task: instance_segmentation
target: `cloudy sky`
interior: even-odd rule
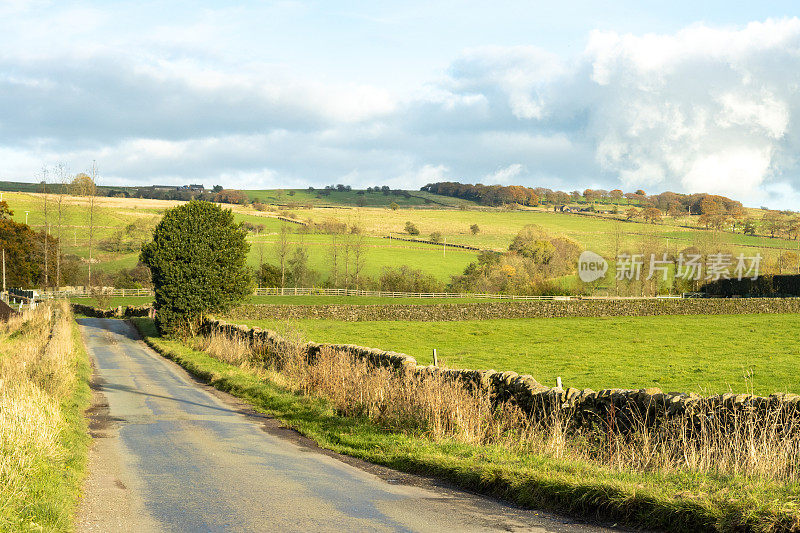
[[[42,166],[64,162],[76,173],[97,162],[104,184],[200,183],[242,188],[303,187],[337,183],[415,188],[438,180],[529,185],[571,190],[584,187],[713,192],[729,195],[751,205],[800,209],[800,23],[795,2],[749,2],[746,8],[729,1],[566,0],[562,1],[339,1],[173,2],[52,2],[32,0],[0,0],[0,180],[34,181]]]

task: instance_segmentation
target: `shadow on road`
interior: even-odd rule
[[[114,390],[151,397],[169,400],[224,412],[238,414],[246,414],[239,410],[229,409],[213,405],[206,404],[184,399],[142,391],[126,385],[103,383],[98,387],[100,391]]]

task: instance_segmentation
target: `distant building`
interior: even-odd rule
[[[187,185],[178,186],[158,185],[152,185],[147,188],[156,191],[181,191],[204,192],[205,190],[204,185],[200,184],[191,184]]]

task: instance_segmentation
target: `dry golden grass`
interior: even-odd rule
[[[600,429],[575,431],[568,411],[557,411],[546,420],[533,420],[509,402],[493,406],[488,392],[437,376],[406,375],[392,370],[372,367],[346,353],[325,349],[310,363],[296,342],[288,342],[289,348],[281,353],[253,351],[243,339],[232,340],[221,334],[194,339],[194,345],[222,361],[258,371],[261,375],[303,394],[327,399],[339,415],[365,417],[383,426],[434,440],[450,439],[469,444],[492,444],[504,446],[511,450],[540,454],[556,458],[590,462],[619,471],[666,473],[682,471],[793,483],[800,480],[800,433],[794,422],[784,413],[741,412],[727,420],[705,417],[700,424],[689,416],[674,418],[654,428],[640,420],[633,422],[633,430],[623,434]]]
[[[64,302],[53,306],[41,305],[35,310],[13,318],[7,323],[0,326],[0,531],[20,523],[37,524],[37,491],[40,483],[48,483],[40,478],[41,473],[66,457],[68,451],[62,438],[66,425],[62,410],[62,403],[71,393],[75,383],[75,350],[72,334],[72,317],[68,304]]]

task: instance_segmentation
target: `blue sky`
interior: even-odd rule
[[[530,185],[569,189],[584,187],[718,192],[754,205],[796,208],[800,186],[796,153],[799,146],[800,26],[790,3],[579,1],[549,2],[202,2],[61,2],[0,0],[0,180],[34,180],[43,166],[64,162],[76,173],[97,160],[103,183],[135,184],[199,182],[245,188],[300,187],[340,183],[414,188],[436,180]]]

